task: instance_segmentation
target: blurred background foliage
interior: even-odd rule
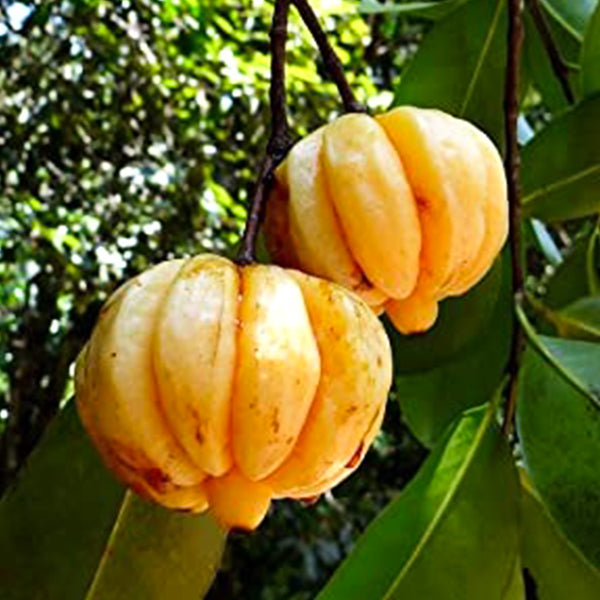
[[[0,436],[0,489],[6,487],[61,404],[72,394],[72,364],[91,330],[101,303],[122,281],[162,259],[205,251],[233,253],[245,218],[245,206],[268,133],[268,29],[273,3],[261,0],[43,0],[23,2],[0,0]],[[320,588],[366,524],[415,471],[426,454],[401,425],[395,404],[385,431],[368,460],[371,466],[310,510],[293,503],[280,503],[258,534],[232,536],[223,568],[211,592],[213,598],[307,598]],[[375,109],[388,106],[392,97],[392,83],[415,48],[427,23],[401,17],[359,16],[355,2],[324,0],[313,3],[344,64],[359,99]],[[301,136],[339,113],[340,106],[334,86],[321,78],[323,68],[311,39],[294,14],[288,44],[288,98],[292,127]]]

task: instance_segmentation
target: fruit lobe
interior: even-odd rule
[[[277,174],[271,202],[267,204],[265,228],[268,249],[277,263],[302,269],[312,274],[331,279],[353,290],[377,311],[384,310],[402,333],[426,331],[437,319],[439,300],[463,294],[486,275],[508,234],[508,208],[505,177],[500,158],[491,141],[473,125],[437,110],[401,107],[374,118],[361,114],[346,115],[313,133],[293,147]]]
[[[169,507],[198,512],[210,508],[224,526],[252,529],[264,518],[272,497],[305,498],[323,493],[356,469],[380,426],[391,381],[391,358],[388,340],[377,318],[364,302],[341,286],[290,270],[260,265],[241,267],[214,255],[200,255],[190,259],[163,262],[127,283],[108,299],[91,338],[78,359],[76,373],[76,401],[84,424],[108,467],[125,483],[141,495]]]

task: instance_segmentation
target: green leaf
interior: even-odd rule
[[[558,112],[568,108],[569,104],[558,79],[553,70],[551,63],[536,26],[529,12],[525,10],[524,17],[524,24],[525,32],[523,48],[524,62],[530,74],[534,85],[541,95],[545,103],[551,112]],[[558,36],[554,35],[553,39],[558,46]],[[568,40],[564,45],[573,44],[572,40]],[[575,43],[577,53],[580,47]]]
[[[415,478],[367,529],[348,558],[342,565],[319,596],[317,600],[390,599],[406,598],[480,600],[484,598],[503,598],[511,583],[518,547],[517,513],[518,509],[518,478],[506,442],[494,423],[495,406],[489,405],[468,411],[443,438],[424,464]]]
[[[470,0],[415,1],[416,2],[394,3],[382,3],[377,0],[362,0],[357,11],[364,14],[377,14],[384,13],[425,18],[433,20],[437,20],[445,17]]]
[[[592,291],[589,286],[587,269],[588,247],[590,240],[590,236],[585,236],[576,240],[564,258],[563,262],[557,267],[556,271],[547,284],[544,299],[544,303],[552,309],[562,308],[582,297],[590,295]]]
[[[600,92],[600,5],[598,5],[591,18],[586,29],[581,52],[581,71],[580,75],[581,79],[581,89],[584,97],[590,97]]]
[[[210,517],[188,515],[167,510],[135,498],[116,482],[102,464],[79,422],[74,403],[70,402],[57,418],[30,458],[15,487],[8,492],[0,504],[0,559],[4,600],[21,600],[28,598],[43,600],[121,600],[157,600],[165,598],[197,599],[208,589],[223,550],[225,535]]]
[[[503,596],[503,600],[526,600],[525,592],[520,559],[518,558],[515,563],[512,576],[507,589]]]
[[[520,375],[517,424],[525,465],[533,483],[553,517],[567,536],[597,568],[600,562],[600,473],[597,460],[600,455],[600,389],[600,345],[587,342],[535,336],[529,332],[531,346],[527,348]]]
[[[584,32],[589,19],[598,3],[598,0],[540,0],[543,6],[551,17],[576,39],[582,41]]]
[[[574,339],[594,341],[600,341],[600,296],[590,296],[579,299],[562,310],[558,314],[559,318],[556,323],[559,335],[563,337]]]
[[[502,379],[509,352],[512,326],[510,270],[506,258],[503,267],[499,263],[494,269],[502,276],[501,289],[494,295],[490,289],[488,295],[476,288],[466,297],[453,301],[451,317],[441,321],[440,327],[444,331],[436,335],[434,328],[428,339],[425,335],[420,345],[396,334],[391,336],[396,365],[395,387],[403,418],[415,436],[427,447],[432,447],[451,422],[467,408],[481,404],[491,397]],[[473,333],[474,337],[466,340],[463,346],[459,346],[449,360],[444,360],[444,355],[440,353],[445,342],[452,348],[452,340],[459,340],[472,323],[477,321],[477,306],[469,295],[476,296],[486,302],[493,311],[487,320],[479,319],[479,327]],[[406,363],[411,355],[418,356],[418,351],[435,359],[427,370],[414,373],[403,373],[400,367],[401,363]]]
[[[553,221],[571,219],[600,212],[600,136],[600,97],[585,101],[552,122],[522,150],[522,165],[523,207],[527,216],[533,216],[546,221]]]
[[[504,76],[506,28],[505,0],[472,0],[432,27],[401,80],[395,96],[395,104],[412,104],[420,106],[438,108],[475,122],[497,141],[502,139],[502,92]]]
[[[527,568],[535,583],[536,589],[536,597],[540,600],[562,600],[569,598],[580,600],[597,600],[600,587],[600,574],[568,540],[556,524],[536,493],[525,478],[522,485],[521,526],[522,564]]]

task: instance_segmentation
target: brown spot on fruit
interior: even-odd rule
[[[142,476],[151,488],[159,492],[165,492],[171,482],[170,477],[159,468],[152,468],[146,470],[142,472]]]
[[[204,443],[205,437],[203,433],[202,434],[202,430],[201,426],[198,426],[195,433],[195,437],[199,444],[201,445]]]
[[[360,460],[364,446],[364,440],[362,440],[351,458],[345,466],[346,468],[351,469],[355,468]]]
[[[279,409],[280,408],[276,407],[273,413],[271,424],[272,429],[275,434],[279,433],[280,428],[279,415]]]

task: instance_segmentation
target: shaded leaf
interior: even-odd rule
[[[584,97],[589,97],[600,92],[600,5],[598,5],[591,18],[586,29],[581,52],[581,89]]]
[[[432,27],[400,82],[395,94],[395,104],[412,104],[425,107],[435,107],[475,122],[497,141],[502,140],[502,91],[504,75],[506,17],[504,0],[472,0]]]
[[[481,404],[491,397],[501,381],[509,353],[512,326],[510,270],[505,260],[501,289],[496,297],[490,296],[487,301],[493,312],[486,322],[480,322],[480,326],[469,343],[458,349],[449,360],[442,360],[440,353],[445,338],[431,336],[430,344],[424,335],[423,342],[425,346],[419,350],[439,358],[430,368],[416,373],[402,373],[400,369],[396,369],[395,386],[403,417],[414,435],[427,447],[432,447],[451,422],[467,408]],[[470,319],[476,320],[476,313],[465,299],[455,301],[457,309],[452,318],[443,322],[446,340],[459,339],[464,332],[463,326],[468,326]],[[401,336],[391,336],[396,363],[411,355],[411,347],[406,345],[404,353]],[[499,264],[495,269],[502,271]]]
[[[170,597],[197,599],[208,589],[221,555],[226,536],[210,517],[176,513],[144,502],[127,493],[112,477],[102,464],[81,426],[72,401],[58,416],[30,458],[15,487],[9,491],[0,504],[0,571],[4,600],[105,599],[149,600]]]
[[[533,216],[546,221],[570,219],[596,213],[600,210],[600,146],[598,142],[600,135],[600,97],[585,101],[552,122],[528,144],[523,148],[522,159],[523,208],[527,216]]]
[[[587,342],[535,336],[529,331],[531,345],[527,348],[520,376],[517,424],[525,465],[533,483],[553,517],[567,536],[587,557],[597,567],[600,563],[600,473],[597,465],[600,454],[600,370],[600,345]]]
[[[556,271],[547,284],[547,290],[543,302],[552,309],[562,308],[581,297],[590,295],[592,291],[589,287],[587,268],[589,236],[578,238],[565,256],[563,262],[557,267]]]
[[[554,521],[529,482],[524,477],[522,489],[521,520],[522,524],[521,529],[522,562],[524,567],[528,569],[535,582],[537,598],[541,600],[562,600],[569,598],[580,600],[596,600],[600,587],[600,574],[568,540]]]
[[[517,514],[518,506],[518,479],[508,448],[494,421],[495,407],[489,405],[468,411],[440,441],[415,478],[396,500],[369,526],[351,554],[318,597],[322,600],[422,598],[474,600],[502,598],[509,588],[514,569],[518,544]]]
[[[569,105],[560,83],[553,70],[551,63],[536,26],[529,12],[525,10],[524,17],[524,28],[525,32],[523,50],[524,61],[531,76],[533,84],[540,93],[547,107],[553,112],[558,112],[566,109]],[[557,35],[553,37],[558,45]]]

